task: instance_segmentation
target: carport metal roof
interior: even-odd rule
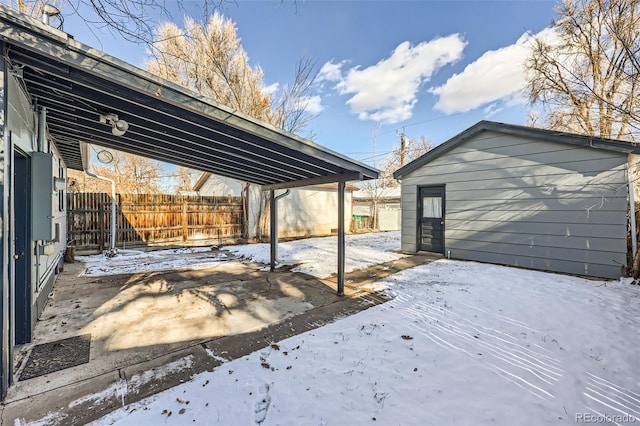
[[[4,56],[15,74],[20,77],[34,105],[46,108],[48,129],[69,168],[81,170],[85,167],[79,150],[82,141],[261,185],[267,190],[333,182],[372,179],[379,177],[377,170],[304,139],[242,114],[74,40],[72,36],[0,4],[0,40],[5,42]],[[130,125],[124,136],[113,136],[110,125],[100,122],[100,115],[114,113]]]

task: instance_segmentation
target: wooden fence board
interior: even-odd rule
[[[220,243],[241,238],[244,230],[244,217],[242,197],[187,196],[163,194],[116,194],[116,247],[142,245],[152,243],[185,242],[206,239],[217,239]],[[111,222],[111,196],[105,193],[69,193],[67,197],[68,231],[68,240],[79,250],[103,250],[109,247]]]

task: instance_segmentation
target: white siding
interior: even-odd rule
[[[310,187],[292,189],[289,195],[278,200],[278,220],[279,236],[283,237],[327,235],[338,228],[338,189],[318,189]],[[345,229],[349,229],[352,212],[352,192],[348,191],[345,195],[345,214],[344,219]]]
[[[291,189],[290,194],[278,200],[278,229],[280,237],[289,237],[327,235],[337,228],[338,220],[338,193],[336,189],[309,187]],[[224,195],[241,196],[242,185],[240,181],[215,175],[210,175],[206,182],[199,189],[200,194],[210,196],[220,196]],[[251,185],[249,205],[249,220],[250,238],[256,235],[260,204],[261,188],[257,185]],[[352,191],[345,191],[345,228],[349,229],[352,213]],[[276,191],[276,195],[281,193],[285,191]]]

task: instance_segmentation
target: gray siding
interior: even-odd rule
[[[417,250],[416,222],[417,186],[446,184],[445,249],[454,258],[482,261],[554,271],[615,278],[621,275],[621,266],[626,264],[627,217],[626,154],[511,136],[492,132],[481,132],[445,154],[403,177],[402,186],[403,207],[402,250],[413,252]]]

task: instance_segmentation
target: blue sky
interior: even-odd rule
[[[265,86],[281,87],[293,78],[297,61],[303,57],[311,57],[316,61],[320,74],[312,104],[319,116],[309,125],[316,135],[315,142],[369,164],[378,163],[399,139],[398,133],[404,129],[408,137],[427,137],[435,146],[482,119],[525,125],[529,108],[521,92],[523,81],[522,64],[527,36],[539,33],[550,25],[554,17],[554,1],[539,0],[529,1],[313,1],[247,1],[239,0],[221,7],[220,12],[234,21],[252,65],[263,68]],[[80,41],[141,67],[145,56],[144,47],[126,42],[100,30],[88,31],[87,26],[63,8],[66,30]],[[186,12],[196,18],[202,18],[202,4],[188,1]],[[185,11],[172,11],[172,20],[181,25]],[[373,134],[379,122],[374,158]]]

